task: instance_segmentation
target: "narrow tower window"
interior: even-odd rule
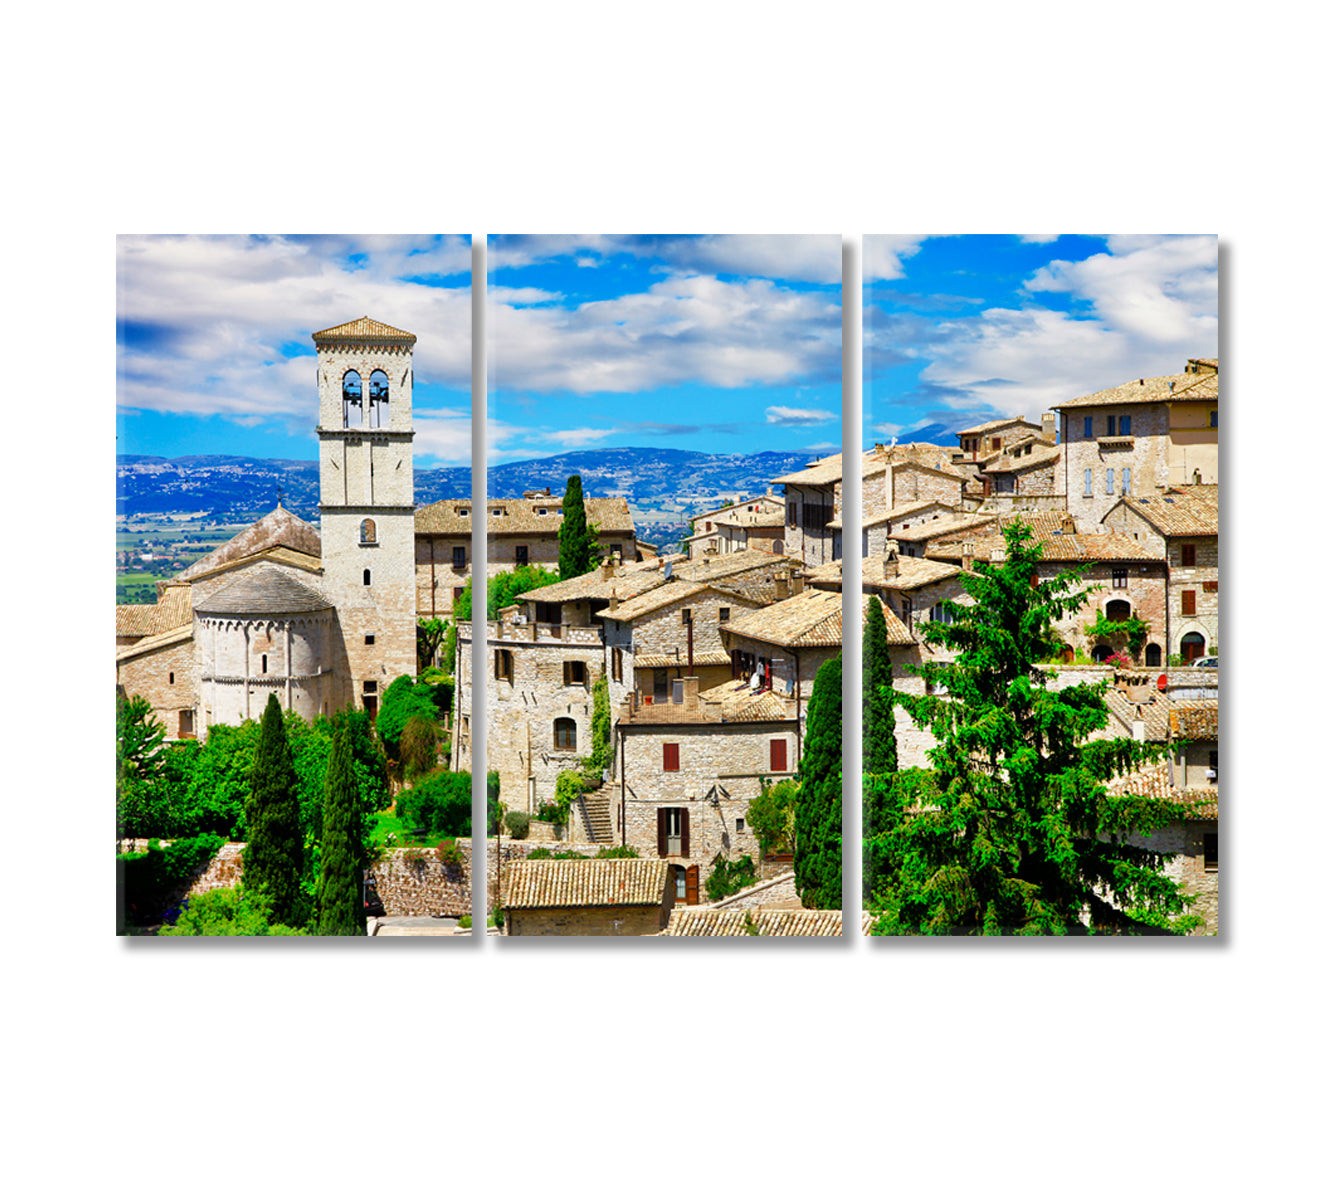
[[[363,572],[363,586],[370,586],[371,582],[371,573],[370,569],[365,569]]]
[[[389,425],[389,383],[387,375],[383,370],[377,369],[370,374],[369,381],[368,403],[369,425],[373,428],[383,428]]]
[[[349,370],[343,377],[342,393],[343,405],[343,428],[359,427],[362,425],[361,414],[362,388],[361,377],[357,371]]]

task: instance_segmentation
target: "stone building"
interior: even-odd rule
[[[469,500],[445,500],[421,507],[415,514],[416,612],[423,618],[450,618],[453,602],[462,595],[473,569],[471,525],[472,505]],[[549,489],[528,491],[519,499],[488,499],[485,510],[488,546],[487,577],[531,564],[553,572],[558,571],[562,497],[552,496]],[[597,539],[605,556],[633,563],[639,556],[639,545],[626,498],[620,497],[585,497],[586,518],[597,527]]]
[[[823,565],[841,557],[841,531],[830,525],[841,512],[842,454],[836,454],[815,461],[801,471],[777,478],[773,482],[784,486],[786,511],[785,553],[805,566]]]
[[[754,549],[780,554],[785,551],[784,517],[784,500],[771,494],[736,501],[730,505],[702,513],[693,518],[694,533],[681,543],[689,558],[693,560],[709,554],[725,554]]]
[[[519,861],[503,872],[499,900],[505,911],[507,936],[641,936],[658,934],[665,928],[676,898],[676,879],[668,863],[652,860],[618,859]]]
[[[1169,488],[1148,496],[1125,497],[1103,519],[1107,528],[1142,543],[1165,560],[1168,574],[1168,643],[1184,664],[1204,655],[1218,653],[1219,624],[1218,605],[1219,568],[1217,487],[1206,485]]]
[[[956,465],[982,462],[1027,439],[1036,438],[1049,445],[1055,444],[1055,414],[1045,412],[1040,423],[1034,423],[1020,416],[997,419],[957,431],[960,447],[949,456]]]
[[[861,537],[861,558],[877,557],[883,554],[886,540],[925,522],[955,516],[955,509],[946,502],[938,500],[911,501],[891,510],[882,506],[872,511],[864,510]],[[842,530],[842,515],[830,524],[835,529]]]
[[[1177,484],[1218,484],[1218,360],[1192,358],[1180,374],[1139,379],[1054,406],[1060,413],[1066,507],[1075,516],[1080,532],[1095,532],[1120,497],[1146,495]]]
[[[413,592],[412,349],[416,336],[365,317],[314,334],[318,376],[321,530],[279,507],[163,585],[155,606],[123,606],[117,615],[117,683],[127,694],[147,697],[172,737],[205,737],[211,724],[259,718],[270,694],[307,719],[356,703],[374,712],[387,683],[416,669],[415,606]]]
[[[1064,479],[1060,464],[1062,459],[1060,447],[1050,445],[1035,436],[1019,440],[978,465],[978,473],[982,480],[984,497],[993,495],[1051,499],[1064,496]]]

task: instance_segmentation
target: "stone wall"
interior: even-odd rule
[[[752,909],[762,907],[770,908],[774,907],[795,908],[800,907],[800,901],[795,884],[795,874],[790,868],[784,872],[713,904],[708,907],[722,910],[733,909]]]
[[[507,914],[507,936],[650,936],[658,934],[665,927],[671,904],[666,902],[660,905],[633,905],[515,910]]]
[[[117,680],[129,697],[142,696],[152,705],[155,717],[164,724],[169,739],[176,739],[180,733],[180,715],[183,710],[194,714],[198,692],[198,678],[194,639],[189,637],[157,649],[145,652],[117,664]],[[196,715],[194,732],[199,733],[200,723]]]
[[[936,500],[954,507],[959,504],[962,494],[962,479],[945,475],[911,462],[896,465],[889,473],[890,492],[887,496],[888,507],[893,508],[912,502],[926,500]]]
[[[400,849],[389,852],[370,868],[376,889],[388,916],[459,916],[471,913],[471,844],[460,840],[458,845],[464,861],[459,865],[441,864],[432,848],[418,851]]]
[[[1126,405],[1072,409],[1061,414],[1064,485],[1067,506],[1081,533],[1097,533],[1103,517],[1117,502],[1122,493],[1122,469],[1131,469],[1129,495],[1149,494],[1170,483],[1167,404],[1130,404]],[[1131,416],[1131,440],[1100,446],[1099,439],[1105,439],[1107,416],[1118,417]],[[1106,492],[1106,470],[1114,470],[1112,493]],[[1085,494],[1085,470],[1092,471],[1091,494]],[[1092,418],[1092,437],[1084,437],[1084,418]]]

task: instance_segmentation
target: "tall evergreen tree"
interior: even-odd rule
[[[595,530],[588,524],[580,476],[576,474],[569,477],[562,504],[562,518],[559,533],[559,576],[563,580],[583,575],[597,567],[602,557]]]
[[[243,884],[248,892],[263,891],[268,897],[276,924],[302,925],[302,900],[300,886],[302,851],[298,782],[284,726],[282,711],[276,696],[271,693],[263,715],[246,811],[248,839],[244,857]]]
[[[362,848],[359,832],[359,798],[353,763],[351,730],[340,719],[335,730],[328,763],[320,855],[320,870],[317,893],[318,931],[320,935],[364,935],[366,931],[361,902]]]
[[[888,651],[886,625],[883,603],[874,595],[870,600],[864,628],[863,658],[863,772],[867,775],[890,774],[897,770],[892,670]]]
[[[1088,740],[1107,723],[1103,683],[1050,688],[1052,672],[1036,665],[1055,651],[1052,624],[1080,607],[1086,595],[1077,569],[1037,583],[1041,549],[1028,526],[1015,522],[1006,527],[1007,557],[1003,563],[980,563],[961,582],[975,604],[944,604],[953,624],[926,623],[925,642],[955,652],[954,660],[923,664],[927,695],[896,697],[920,727],[930,728],[938,743],[930,753],[933,770],[907,787],[905,772],[880,795],[889,812],[885,831],[869,836],[867,851],[887,867],[873,907],[880,912],[877,934],[1051,934],[1128,931],[1151,926],[1184,928],[1178,917],[1190,900],[1161,870],[1165,855],[1133,844],[1131,839],[1187,815],[1179,805],[1163,800],[1108,795],[1106,781],[1162,753],[1130,739]]]
[[[794,833],[794,856],[795,884],[805,908],[842,908],[841,768],[842,744],[842,685],[841,652],[818,668],[808,707],[806,741],[799,769],[801,789],[797,804]]]

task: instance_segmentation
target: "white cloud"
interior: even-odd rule
[[[782,406],[771,406],[766,408],[765,415],[767,424],[791,427],[820,425],[837,419],[833,412],[819,409],[801,409]]]
[[[911,348],[913,357],[930,360],[919,376],[934,405],[969,413],[977,418],[1021,414],[1036,420],[1049,406],[1139,377],[1181,372],[1188,358],[1217,354],[1217,250],[1215,238],[1108,238],[1108,251],[1078,262],[1055,260],[1037,271],[1025,286],[1035,300],[1019,308],[994,307],[976,316],[939,322]],[[1035,301],[1042,292],[1065,292],[1093,307],[1093,317],[1040,307]]]
[[[403,275],[435,275],[469,270],[467,240],[402,237],[289,239],[285,238],[132,236],[118,239],[118,319],[152,331],[152,336],[130,338],[118,361],[118,405],[124,409],[238,417],[258,414],[309,430],[316,405],[313,331],[366,315],[415,333],[414,371],[418,381],[467,388],[471,373],[470,282],[447,288],[404,282]],[[346,264],[342,255],[368,254],[362,265]],[[293,343],[308,352],[291,355]]]
[[[1031,234],[1020,236],[1020,240],[1025,243],[1036,244],[1045,244],[1053,242],[1059,238],[1060,234]]]
[[[866,235],[862,241],[862,269],[864,282],[902,278],[905,273],[902,260],[916,254],[926,239],[926,235]]]
[[[673,276],[652,285],[647,291],[565,308],[524,308],[498,303],[490,307],[490,361],[496,386],[508,390],[592,392],[633,392],[692,381],[725,387],[788,382],[814,376],[837,377],[841,360],[841,311],[838,303],[818,294],[791,291],[766,280],[724,282],[710,276]]]

